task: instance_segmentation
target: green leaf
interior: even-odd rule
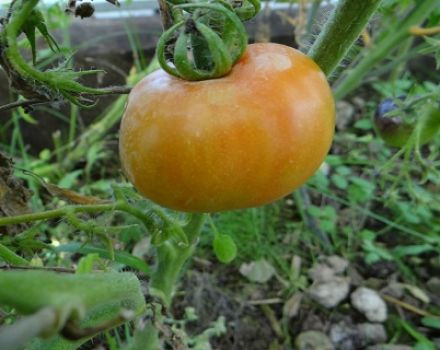
[[[88,273],[92,272],[94,263],[96,261],[99,259],[99,254],[95,253],[91,253],[86,255],[86,256],[81,258],[78,264],[76,271],[77,274]]]
[[[348,182],[345,177],[342,176],[337,174],[333,174],[331,177],[332,182],[336,185],[335,186],[341,189],[343,189],[347,188],[348,184]]]
[[[235,243],[232,238],[228,235],[224,234],[217,234],[214,239],[213,244],[213,248],[216,255],[219,261],[223,263],[230,263],[236,257],[237,253],[237,248]]]
[[[431,328],[440,330],[440,317],[430,316],[428,316],[421,319],[421,323],[425,326]]]
[[[18,112],[21,118],[25,121],[30,124],[37,125],[38,123],[39,122],[30,115],[31,114],[26,113],[24,109],[22,108],[18,108]]]
[[[347,176],[351,174],[352,172],[350,168],[346,166],[339,166],[336,168],[336,172],[340,175],[343,176]]]
[[[97,253],[101,258],[110,259],[110,254],[107,248],[96,246],[89,245],[85,245],[78,243],[69,243],[71,244],[61,245],[53,249],[58,252],[66,252],[88,254],[93,253]],[[126,252],[122,251],[114,251],[114,260],[119,263],[123,264],[134,269],[141,271],[147,275],[151,275],[151,270],[149,266],[146,262],[141,259]]]
[[[360,119],[362,120],[358,120],[354,125],[355,128],[363,130],[368,130],[372,129],[372,124],[370,119]]]
[[[4,261],[7,263],[14,264],[20,266],[24,266],[29,265],[29,262],[20,256],[18,255],[7,247],[0,243],[0,261]]]
[[[83,170],[76,170],[67,174],[58,182],[58,186],[62,188],[69,188],[73,187],[74,184],[79,176],[82,174]]]
[[[434,250],[433,246],[432,246],[428,244],[424,244],[422,245],[401,246],[399,246],[393,249],[393,253],[398,257],[402,257],[410,255],[417,255]]]
[[[436,348],[434,344],[432,342],[428,341],[419,341],[413,348],[413,350],[436,350]]]

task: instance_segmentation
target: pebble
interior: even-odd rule
[[[407,345],[393,344],[380,344],[378,345],[370,346],[365,349],[368,350],[411,350],[414,348],[412,347]]]
[[[338,350],[351,350],[364,349],[365,346],[385,342],[387,339],[387,335],[384,326],[380,324],[367,323],[355,324],[345,321],[343,321],[336,324],[333,324],[330,329],[330,338],[331,340]]]
[[[358,333],[359,331],[359,336],[363,339],[366,344],[373,344],[382,343],[387,340],[387,334],[385,328],[382,324],[378,323],[362,323],[357,325]]]
[[[352,325],[344,322],[340,322],[340,323],[332,325],[329,332],[330,338],[332,342],[338,350],[358,350],[362,348],[364,344],[362,339],[359,336],[357,329]]]
[[[334,350],[334,346],[326,334],[318,331],[307,331],[299,334],[295,341],[295,345],[297,350]]]
[[[350,263],[345,259],[341,257],[336,255],[331,256],[324,256],[319,258],[319,263],[315,264],[309,271],[309,277],[316,282],[317,281],[328,281],[332,279],[336,275],[342,275],[347,269]]]
[[[375,290],[363,287],[358,287],[351,295],[351,302],[354,308],[355,308],[360,312],[371,322],[382,322],[386,321],[387,317],[387,307],[385,302]]]
[[[339,130],[343,130],[347,128],[347,127],[353,119],[355,112],[355,108],[349,103],[345,101],[339,101],[338,100],[336,109],[337,111],[337,127]]]
[[[440,297],[440,278],[438,277],[433,277],[429,279],[426,284],[428,290],[438,297]]]
[[[349,262],[345,259],[341,257],[336,255],[332,255],[325,258],[324,261],[326,264],[332,268],[335,274],[340,274],[344,273],[347,269],[349,265]]]
[[[327,308],[331,308],[337,306],[340,302],[346,298],[349,292],[349,286],[350,286],[348,278],[335,276],[330,280],[322,282],[316,282],[309,288],[308,293],[311,298],[318,303],[323,306]]]
[[[390,282],[388,285],[381,289],[381,292],[384,294],[388,295],[397,299],[402,299],[405,293],[404,286],[403,287],[402,283],[394,282]]]

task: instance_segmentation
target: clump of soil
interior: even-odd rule
[[[0,217],[17,215],[29,213],[28,201],[31,195],[31,191],[24,187],[22,182],[17,179],[13,176],[13,160],[0,152]],[[0,227],[0,235],[13,235],[23,231],[26,227],[26,225],[21,224],[19,225],[11,225]]]

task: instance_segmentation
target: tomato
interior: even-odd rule
[[[399,107],[393,99],[387,98],[380,103],[376,110],[374,122],[378,135],[389,145],[393,147],[401,148],[405,146],[415,131],[417,126],[419,126],[419,138],[418,142],[422,145],[430,141],[437,133],[440,128],[440,107],[437,101],[423,99],[423,105],[417,104],[409,113],[417,116],[417,120],[410,122],[406,121],[400,115],[392,115],[391,113],[396,111]],[[399,101],[405,101],[406,96],[398,96]],[[404,114],[402,111],[400,114]]]
[[[213,212],[258,206],[271,202],[288,194],[301,185],[317,170],[328,152],[333,138],[335,119],[334,99],[325,76],[316,64],[304,54],[290,47],[269,43],[249,45],[246,52],[227,76],[219,79],[191,82],[179,79],[159,70],[147,76],[134,87],[130,94],[120,130],[120,156],[126,176],[144,196],[165,207],[190,212]]]

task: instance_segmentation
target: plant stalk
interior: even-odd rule
[[[192,255],[197,244],[200,233],[206,220],[206,214],[194,214],[186,227],[185,232],[188,238],[189,244],[185,246],[180,245],[172,238],[160,245],[157,249],[157,262],[156,269],[152,276],[151,285],[151,293],[159,297],[163,300],[165,306],[169,307],[171,304],[174,291],[178,278],[185,263]]]
[[[357,39],[382,0],[340,0],[327,21],[322,31],[308,52],[308,56],[312,58],[320,67],[327,77],[335,70],[340,62],[345,56],[350,48]]]

